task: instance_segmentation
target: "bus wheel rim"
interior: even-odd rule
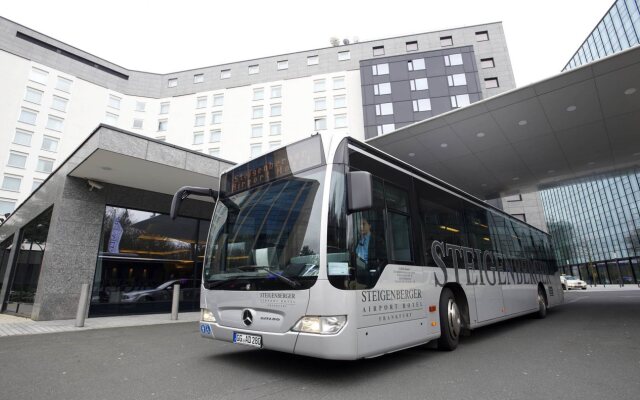
[[[449,299],[448,304],[448,321],[451,335],[454,339],[458,337],[461,329],[461,322],[460,315],[458,307],[456,303],[453,299]]]

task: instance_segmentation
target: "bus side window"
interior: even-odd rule
[[[408,197],[408,193],[404,190],[387,183],[385,183],[385,196],[389,228],[391,260],[399,262],[413,262],[413,258],[411,246],[412,239],[412,235],[409,212]]]
[[[461,199],[442,190],[424,183],[420,183],[418,187],[420,213],[423,226],[423,232],[426,256],[426,264],[430,266],[435,266],[434,259],[431,254],[431,247],[433,242],[436,241],[451,245],[466,246],[467,242],[462,207],[462,203]],[[443,258],[448,267],[453,267],[453,260],[448,255]]]

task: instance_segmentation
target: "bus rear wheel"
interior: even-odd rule
[[[450,288],[444,288],[441,294],[439,308],[441,332],[441,336],[438,340],[438,349],[448,351],[454,350],[458,345],[462,326],[461,321],[461,314],[453,293]]]

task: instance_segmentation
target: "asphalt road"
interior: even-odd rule
[[[193,323],[0,338],[0,399],[84,399],[443,399],[639,399],[640,390],[640,291],[621,292],[572,292],[565,296],[565,305],[551,310],[544,321],[523,317],[474,331],[470,337],[464,337],[457,351],[445,353],[422,346],[373,359],[348,362],[319,360],[274,352],[257,350],[199,338],[197,324]]]

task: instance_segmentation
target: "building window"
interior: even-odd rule
[[[410,42],[406,42],[406,51],[410,52],[411,51],[417,51],[418,49],[418,42],[416,41],[408,41]]]
[[[350,51],[340,51],[342,52],[338,52],[338,59],[339,61],[343,61],[350,60],[351,56],[350,55]]]
[[[207,106],[207,96],[203,96],[201,97],[197,97],[196,105],[196,109],[206,108]]]
[[[250,147],[250,157],[253,158],[258,157],[262,152],[262,144],[251,144]]]
[[[49,114],[46,126],[46,128],[52,130],[60,132],[63,130],[63,125],[64,119],[60,118],[50,115]]]
[[[158,121],[158,131],[167,131],[168,125],[168,120],[166,119],[162,119]]]
[[[375,76],[381,75],[385,75],[389,74],[389,64],[387,63],[382,63],[384,64],[380,64],[374,65],[372,67],[372,74]]]
[[[118,120],[119,116],[119,115],[112,113],[106,112],[105,115],[105,122],[111,124],[116,124]]]
[[[317,80],[314,80],[314,84],[313,89],[314,92],[320,92],[325,91],[325,79],[321,79]]]
[[[31,192],[35,191],[43,182],[43,180],[37,179],[33,179],[32,183]]]
[[[317,131],[322,130],[326,130],[327,124],[326,117],[316,117],[318,118],[314,118],[314,129]]]
[[[448,66],[463,65],[463,62],[462,55],[458,53],[459,54],[453,54],[444,56],[445,66]]]
[[[64,92],[70,93],[72,81],[68,79],[58,76],[57,79],[55,88]]]
[[[425,60],[422,58],[408,61],[408,70],[411,71],[423,70],[426,68],[425,65]]]
[[[258,74],[259,72],[259,65],[255,64],[257,65],[249,65],[248,68],[248,74],[251,75]]]
[[[0,199],[0,216],[4,217],[6,214],[10,214],[14,211],[16,202],[12,200],[4,199]]]
[[[385,51],[384,46],[375,46],[372,48],[373,52],[373,56],[381,56],[385,54]]]
[[[467,76],[463,73],[464,74],[456,74],[447,76],[449,86],[463,86],[467,84],[466,77]]]
[[[213,143],[217,143],[221,141],[221,130],[219,129],[213,129],[215,130],[210,130],[209,142]]]
[[[142,129],[143,127],[143,119],[134,119],[133,122],[133,128],[136,129]]]
[[[334,127],[337,128],[346,128],[347,126],[347,118],[346,114],[340,114],[334,116]]]
[[[281,146],[281,141],[270,141],[269,144],[269,150],[274,149]]]
[[[313,55],[315,56],[308,56],[307,59],[307,65],[309,66],[314,65],[318,65],[319,63],[319,56],[317,55]]]
[[[208,150],[208,154],[211,156],[218,157],[220,156],[220,149],[218,148],[212,148]]]
[[[386,83],[374,84],[374,95],[383,95],[390,94],[391,92],[391,87],[389,82]]]
[[[345,108],[346,106],[346,96],[344,95],[335,95],[333,99],[334,109]]]
[[[430,99],[420,99],[416,100],[413,100],[413,112],[429,111],[431,110],[431,106]]]
[[[204,81],[204,74],[194,74],[193,79],[193,83],[196,84],[203,83]]]
[[[7,166],[24,169],[25,168],[28,155],[24,153],[14,151],[10,151],[10,153],[9,158],[7,162]]]
[[[35,82],[45,85],[47,84],[48,76],[48,72],[34,67],[32,67],[32,68],[29,75],[29,80]]]
[[[256,101],[263,100],[264,98],[264,89],[262,88],[254,88],[253,91],[253,100]]]
[[[378,136],[389,133],[395,130],[395,124],[385,124],[377,126],[377,130]]]
[[[488,78],[484,80],[485,82],[485,88],[489,89],[490,88],[498,88],[499,86],[498,78],[496,77],[492,77],[494,78]]]
[[[273,86],[270,88],[271,94],[271,98],[281,98],[282,94],[282,86],[278,85],[279,86]]]
[[[463,94],[461,95],[451,96],[451,107],[454,108],[458,108],[466,106],[470,104],[469,94]]]
[[[481,31],[475,33],[476,39],[476,41],[487,41],[489,40],[489,36],[488,31]]]
[[[4,176],[2,184],[2,189],[5,190],[9,191],[18,192],[20,191],[21,181],[22,178],[18,176],[8,175],[4,175]]]
[[[33,110],[26,109],[22,108],[19,117],[19,122],[26,123],[26,124],[35,125],[36,123],[37,116],[37,112]]]
[[[270,115],[271,117],[280,116],[282,113],[282,108],[281,104],[271,104],[271,110]]]
[[[206,115],[204,114],[199,114],[195,116],[195,119],[194,126],[199,127],[204,126],[206,121]]]
[[[263,125],[261,124],[251,125],[251,138],[259,138],[263,136]]]
[[[376,115],[379,116],[385,115],[389,115],[393,114],[393,103],[385,103],[381,104],[378,104],[374,107],[376,107]]]
[[[160,104],[160,110],[159,114],[168,114],[169,112],[170,107],[170,103],[169,102],[165,102]]]
[[[275,122],[270,124],[270,134],[271,136],[280,135],[282,131],[282,126],[281,122]]]
[[[193,135],[193,145],[199,145],[204,143],[204,132],[195,132]]]
[[[223,120],[222,112],[218,111],[211,113],[211,124],[220,124],[224,121]]]
[[[213,96],[213,106],[216,107],[223,106],[224,104],[224,94],[216,94],[214,95]]]
[[[138,101],[136,102],[135,111],[138,112],[144,112],[146,108],[146,104],[147,103]]]
[[[169,80],[168,78],[167,84],[169,88],[173,88],[178,86],[178,78],[170,78]]]
[[[229,69],[224,69],[226,70],[221,70],[220,77],[220,79],[229,79],[231,76],[231,70]]]
[[[429,90],[428,89],[428,79],[426,78],[418,78],[420,79],[416,79],[410,80],[410,87],[411,91]]]
[[[512,214],[512,216],[524,222],[527,222],[526,217],[526,215],[524,214]]]
[[[484,58],[486,59],[481,59],[481,68],[484,69],[490,68],[494,68],[495,66],[494,58]]]
[[[41,104],[43,93],[42,91],[27,87],[24,99],[25,101],[36,104]]]
[[[263,106],[255,106],[253,107],[252,108],[252,118],[255,119],[262,118],[263,116]]]
[[[508,196],[503,199],[507,202],[520,202],[522,201],[522,197],[521,194],[515,194],[517,195]]]
[[[53,169],[54,161],[56,160],[40,157],[39,156],[36,168],[37,173],[38,172],[47,173],[51,173]]]
[[[326,110],[326,98],[324,97],[320,98],[315,98],[314,101],[314,111],[321,111]]]
[[[333,80],[333,89],[335,90],[340,89],[344,89],[345,87],[345,78],[343,77],[334,77]]]
[[[51,152],[57,152],[58,147],[59,139],[49,136],[44,136],[41,148],[43,150]]]
[[[110,94],[108,102],[108,106],[111,108],[118,109],[119,111],[121,104],[121,98]]]
[[[453,41],[452,36],[443,36],[445,37],[440,37],[440,41],[441,47],[446,47],[453,46]]]
[[[284,70],[288,69],[288,60],[279,60],[281,61],[277,61],[277,70]]]
[[[13,141],[14,144],[17,144],[25,146],[31,146],[32,133],[30,132],[19,129],[16,129]]]

